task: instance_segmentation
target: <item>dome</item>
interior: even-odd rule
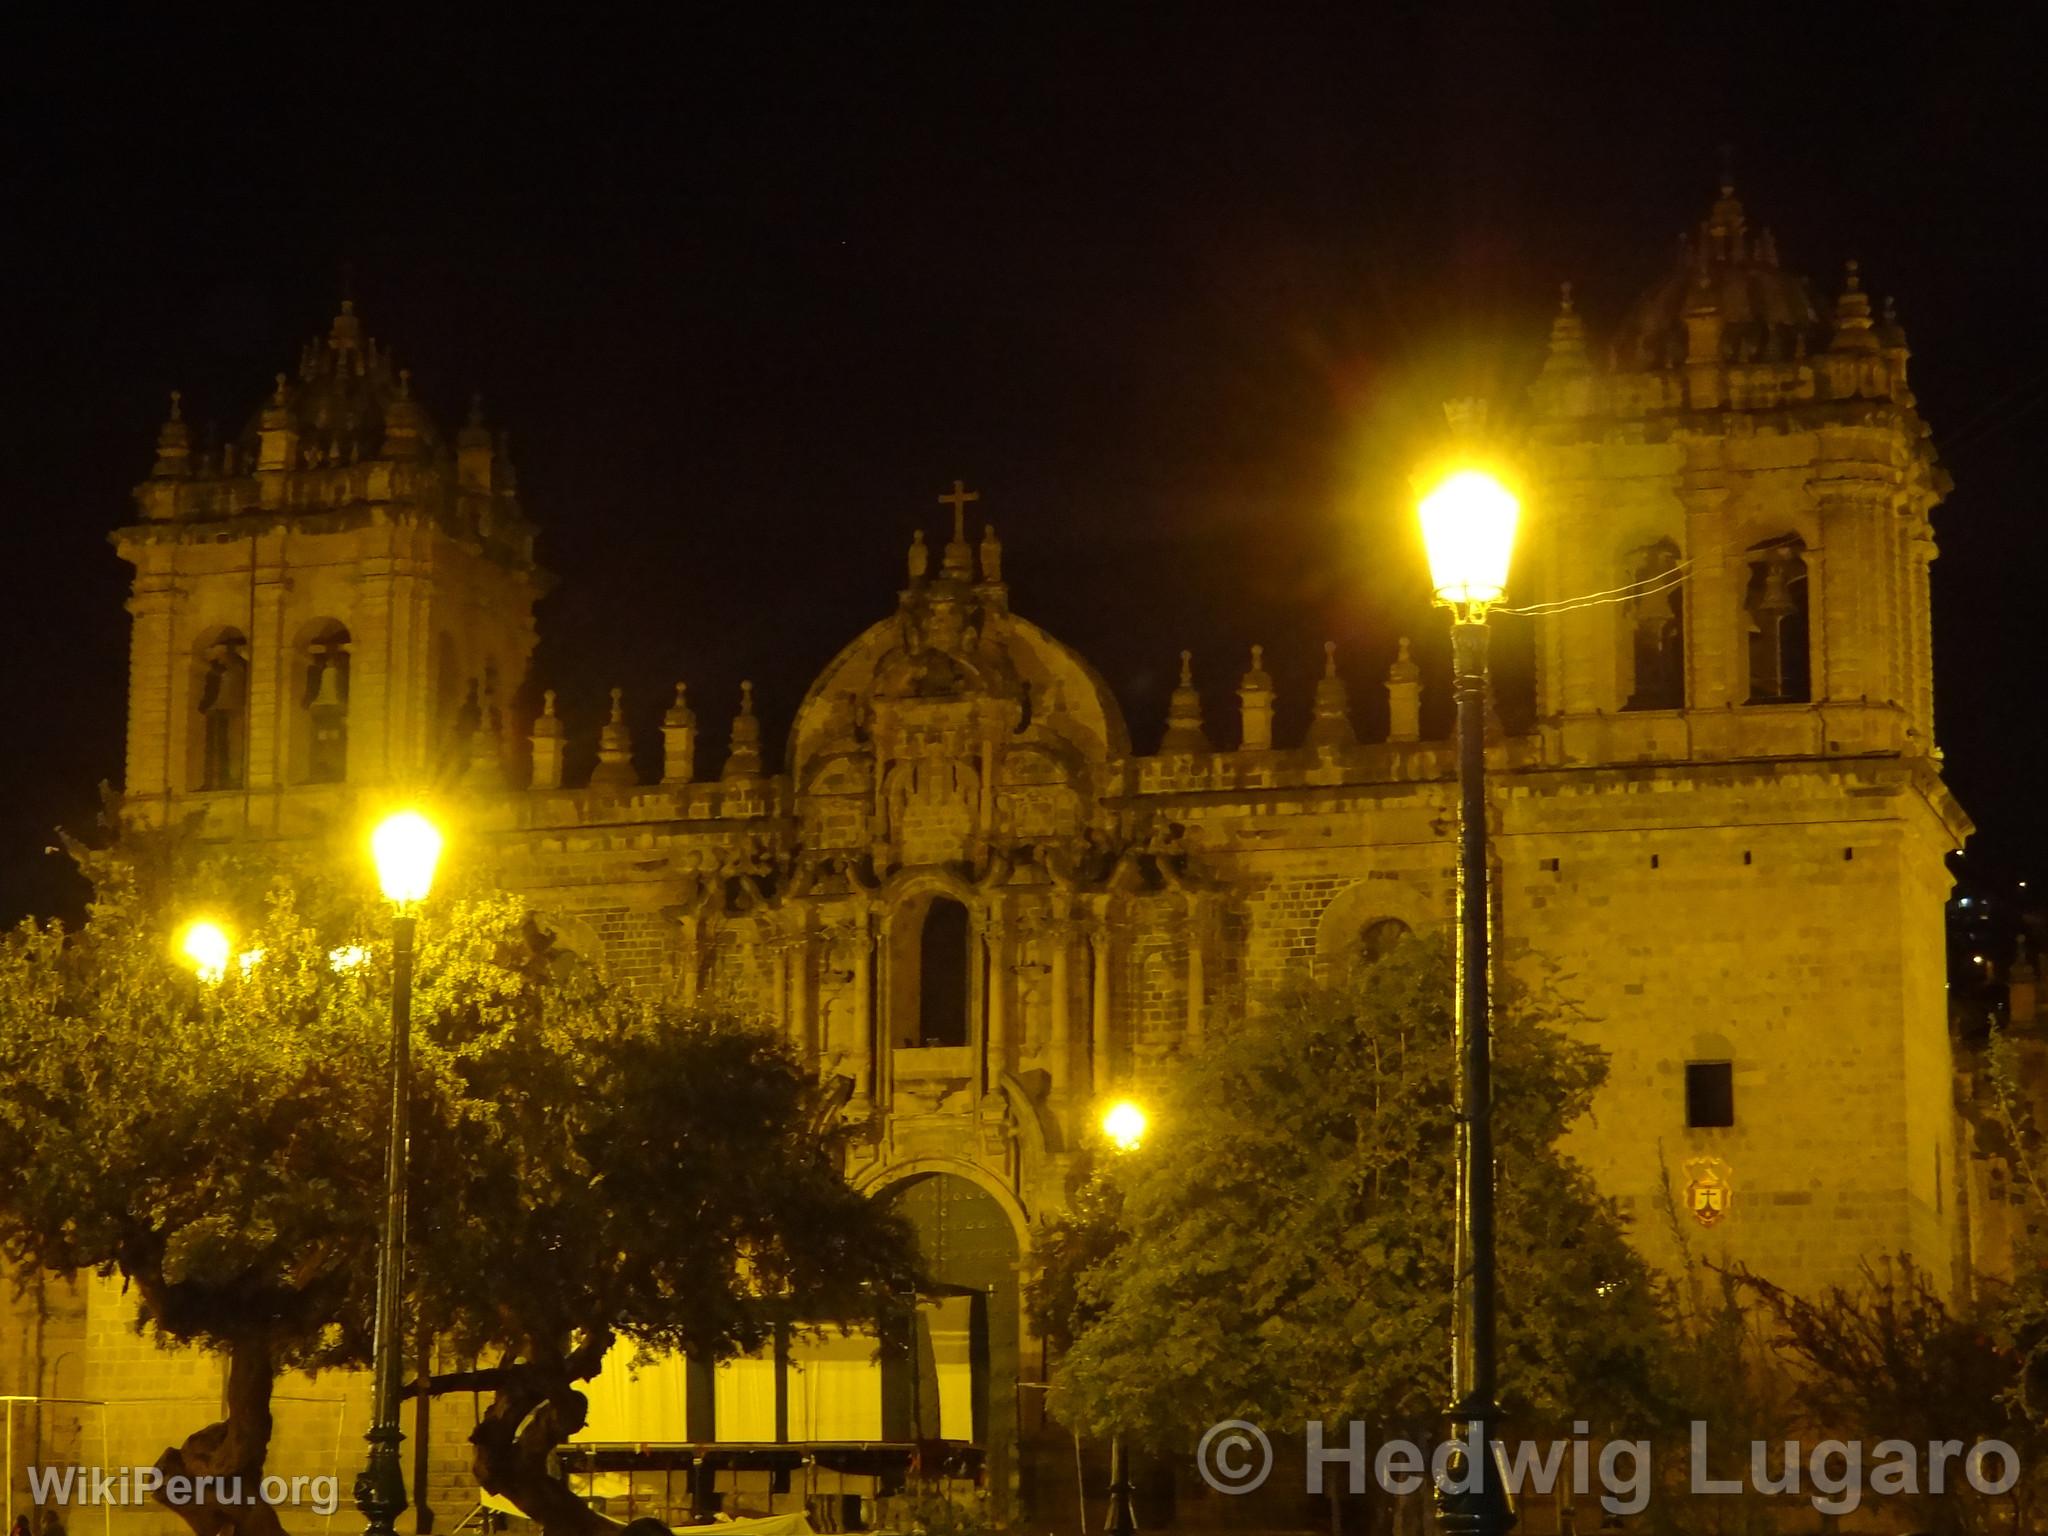
[[[1685,316],[1707,310],[1717,312],[1721,321],[1720,356],[1725,361],[1790,358],[1824,344],[1826,328],[1805,279],[1779,267],[1775,241],[1768,229],[1752,237],[1732,185],[1723,183],[1720,196],[1695,236],[1681,239],[1675,265],[1635,303],[1615,337],[1618,364],[1626,368],[1672,368],[1685,360],[1689,348]]]
[[[302,350],[296,384],[280,374],[280,389],[251,416],[238,441],[241,452],[253,457],[265,416],[283,407],[309,458],[332,462],[378,457],[384,447],[388,413],[396,405],[430,455],[442,445],[435,423],[411,397],[408,374],[393,368],[390,354],[365,337],[351,301],[344,300],[327,337],[310,340]]]

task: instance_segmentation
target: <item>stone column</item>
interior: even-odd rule
[[[983,1091],[993,1092],[1002,1074],[1010,1069],[1011,1056],[1009,940],[1004,903],[997,897],[990,900],[983,930],[986,965],[986,1080]]]
[[[1721,513],[1728,494],[1717,438],[1686,439],[1686,458],[1677,493],[1685,511],[1685,556],[1692,561],[1683,610],[1684,632],[1685,699],[1688,710],[1716,708],[1746,700],[1748,655],[1741,600],[1748,570],[1728,547]]]
[[[790,1036],[792,1045],[807,1070],[814,1073],[822,1053],[816,1022],[812,981],[812,950],[807,909],[799,907],[796,913],[796,926],[789,943],[791,971],[790,984]]]
[[[1206,932],[1208,921],[1208,902],[1197,896],[1189,896],[1186,926],[1186,1010],[1185,1045],[1190,1051],[1199,1048],[1203,1038],[1206,986],[1205,963]]]
[[[874,937],[870,916],[864,911],[855,918],[853,939],[854,1041],[854,1100],[871,1105],[875,1099],[875,1074],[873,957]]]
[[[1056,1099],[1065,1100],[1071,1092],[1072,1082],[1071,960],[1072,930],[1062,901],[1057,907],[1048,929],[1051,948],[1050,967],[1051,1006],[1050,1017],[1051,1036],[1049,1057],[1052,1093]]]
[[[269,789],[289,781],[291,726],[296,705],[297,667],[285,629],[284,608],[290,581],[280,568],[259,568],[254,575],[250,645],[247,784],[250,789]]]
[[[1098,925],[1089,935],[1093,956],[1093,972],[1091,994],[1091,1082],[1094,1093],[1099,1096],[1107,1092],[1111,1081],[1111,981],[1112,975],[1111,928],[1105,911]]]
[[[192,727],[191,720],[174,720],[173,711],[180,708],[175,676],[180,658],[176,655],[172,619],[174,596],[171,575],[167,570],[139,578],[127,607],[132,619],[128,721],[124,781],[124,793],[133,798],[162,794],[184,784],[185,770],[173,756]]]

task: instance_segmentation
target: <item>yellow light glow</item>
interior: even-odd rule
[[[241,953],[237,958],[241,975],[246,978],[264,959],[265,952],[261,947]]]
[[[338,974],[343,974],[353,970],[365,963],[369,957],[369,951],[362,945],[348,945],[330,950],[328,958],[331,971]]]
[[[1111,1103],[1102,1114],[1100,1124],[1103,1134],[1118,1151],[1125,1152],[1134,1150],[1142,1144],[1148,1128],[1148,1118],[1142,1107],[1127,1098]]]
[[[388,817],[377,826],[371,837],[372,854],[384,896],[392,902],[402,905],[423,901],[430,891],[443,843],[441,832],[417,811],[403,811]]]
[[[1439,601],[1450,605],[1483,607],[1499,601],[1504,594],[1520,509],[1516,495],[1496,477],[1482,470],[1467,468],[1450,473],[1422,498],[1418,509],[1434,590]]]
[[[209,920],[196,920],[182,929],[177,939],[177,951],[191,967],[202,982],[215,985],[225,977],[232,947],[228,934],[220,925]]]

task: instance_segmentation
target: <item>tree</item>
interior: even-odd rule
[[[197,858],[177,837],[130,834],[112,852],[80,854],[96,894],[80,930],[24,925],[0,949],[0,1165],[17,1171],[0,1191],[0,1250],[19,1263],[64,1274],[118,1272],[137,1294],[143,1326],[163,1342],[217,1349],[228,1361],[225,1416],[164,1455],[165,1473],[260,1479],[271,1432],[271,1388],[281,1370],[363,1365],[369,1356],[387,1069],[388,919],[373,894],[335,863],[228,850]],[[714,1356],[757,1346],[778,1318],[817,1321],[872,1316],[874,1294],[912,1279],[907,1231],[843,1183],[825,1108],[797,1064],[767,1031],[618,988],[555,946],[520,903],[456,872],[421,924],[415,992],[411,1241],[413,1326],[429,1327],[481,1367],[432,1385],[494,1394],[475,1439],[477,1476],[558,1534],[610,1528],[547,1471],[548,1453],[584,1422],[580,1392],[617,1339]],[[173,957],[176,920],[198,908],[234,921],[241,952],[216,982],[197,978]],[[199,1536],[276,1536],[280,1523],[267,1505],[212,1503],[178,1509]]]
[[[1427,1439],[1447,1399],[1453,1193],[1451,961],[1441,942],[1410,939],[1339,986],[1298,988],[1180,1064],[1166,1084],[1149,1142],[1110,1169],[1122,1201],[1099,1200],[1097,1217],[1052,1229],[1034,1294],[1075,1336],[1055,1375],[1055,1410],[1081,1432],[1123,1431],[1161,1448],[1186,1445],[1210,1422],[1239,1416],[1278,1430],[1361,1418],[1380,1433]],[[1501,1378],[1511,1416],[1638,1417],[1657,1411],[1658,1296],[1651,1274],[1626,1241],[1622,1218],[1558,1144],[1604,1078],[1604,1057],[1566,1032],[1571,1010],[1549,992],[1509,985],[1499,998],[1495,1040],[1495,1120],[1500,1172]],[[1106,1245],[1100,1220],[1112,1221],[1121,1240]]]

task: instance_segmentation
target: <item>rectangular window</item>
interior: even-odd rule
[[[1688,1128],[1725,1128],[1734,1125],[1732,1062],[1689,1062],[1685,1069],[1686,1116]]]

